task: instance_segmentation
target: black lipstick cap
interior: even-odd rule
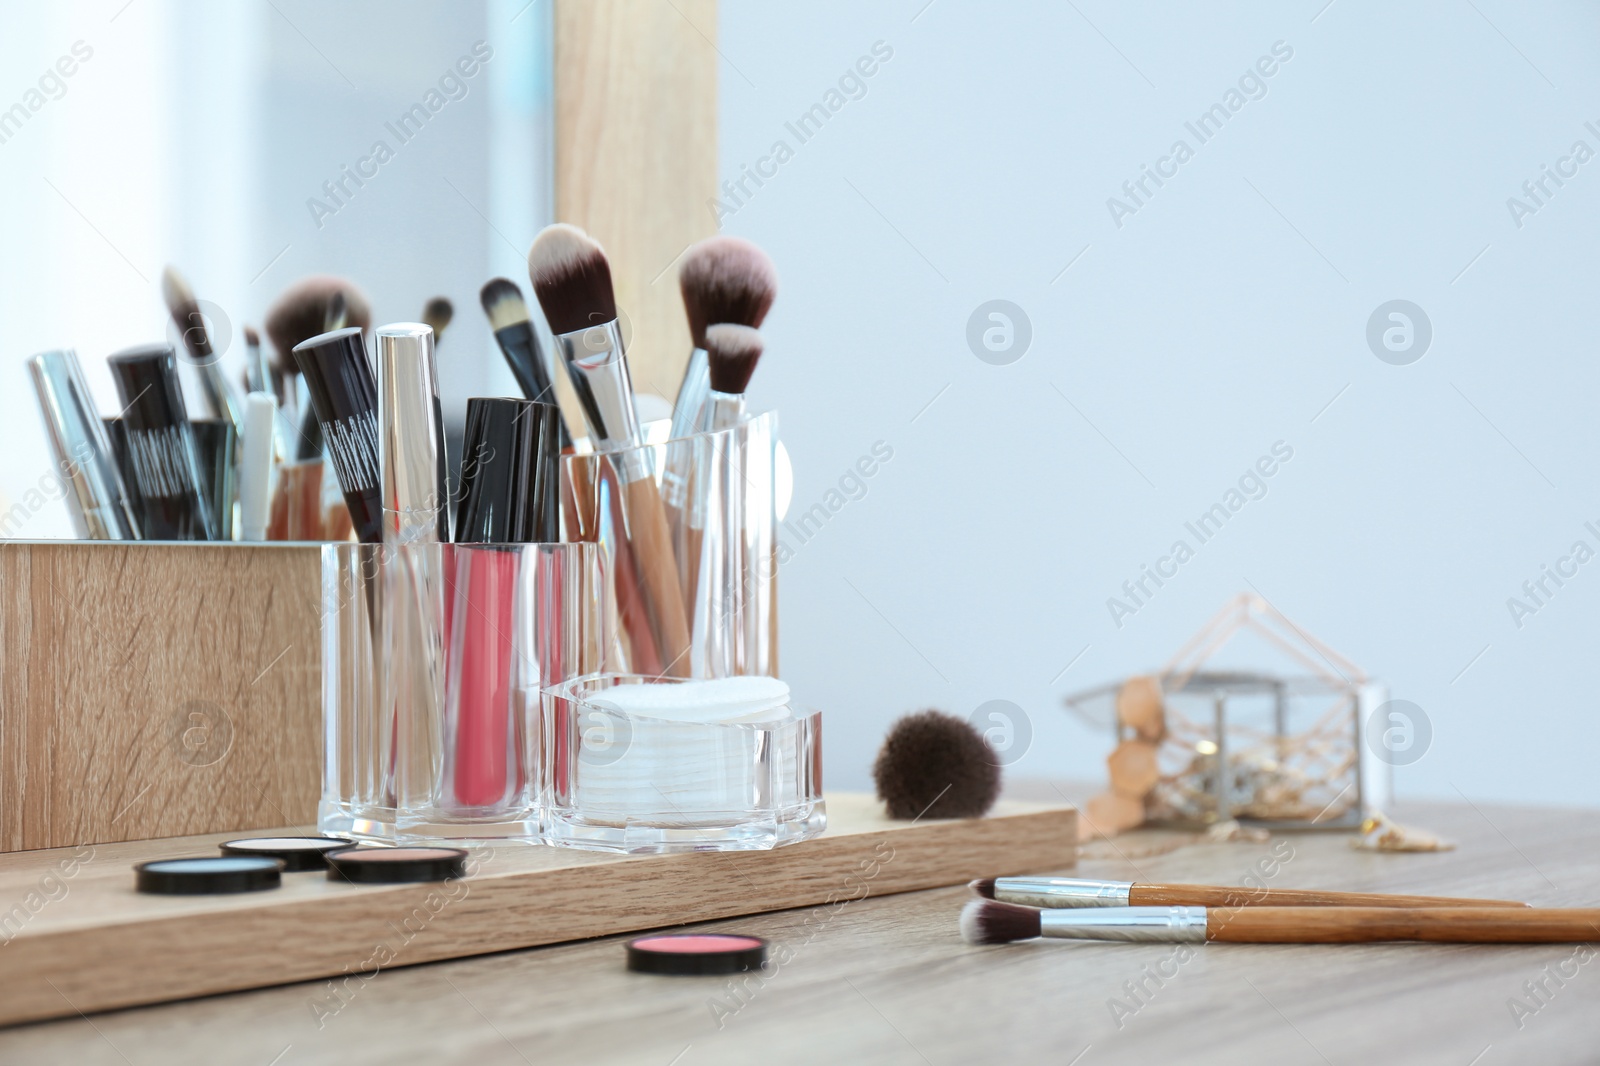
[[[159,344],[131,348],[107,357],[124,409],[122,419],[130,463],[142,505],[139,518],[145,540],[211,540],[217,537],[209,507],[204,503],[194,440],[177,372],[176,357],[171,345]]]
[[[559,541],[559,459],[561,446],[559,409],[552,404],[513,398],[471,398],[467,405],[455,538],[458,543],[537,543]]]
[[[360,542],[377,544],[382,538],[381,474],[379,466],[376,382],[363,344],[363,331],[358,327],[348,327],[315,336],[294,347],[292,352],[306,381],[308,393],[322,429],[325,448],[329,454]]]

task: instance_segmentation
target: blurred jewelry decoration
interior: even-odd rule
[[[1386,691],[1351,662],[1306,633],[1257,595],[1241,594],[1210,619],[1158,672],[1067,696],[1066,706],[1096,727],[1113,729],[1117,745],[1108,758],[1109,789],[1088,802],[1084,818],[1097,833],[1108,836],[1142,825],[1195,828],[1225,824],[1235,819],[1270,828],[1357,828],[1366,809],[1386,799],[1386,789],[1364,778],[1361,732],[1364,709],[1382,700]],[[1237,636],[1248,630],[1291,664],[1291,672],[1280,674],[1257,669],[1207,669],[1207,665]]]
[[[1428,832],[1399,825],[1381,813],[1375,813],[1363,821],[1360,828],[1360,835],[1351,841],[1351,847],[1357,850],[1385,852],[1429,852],[1454,850],[1455,844],[1439,838]]]

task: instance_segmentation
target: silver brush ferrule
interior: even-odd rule
[[[1009,877],[996,879],[994,899],[1003,902],[1047,909],[1064,908],[1128,907],[1132,882],[1090,879]]]
[[[1041,935],[1045,937],[1138,942],[1202,942],[1206,941],[1207,913],[1205,907],[1126,907],[1114,908],[1093,907],[1081,909],[1041,910]]]
[[[618,321],[614,319],[604,324],[556,335],[554,340],[591,426],[595,451],[604,454],[626,450],[617,465],[618,472],[630,483],[654,474],[651,451],[638,446],[643,443],[638,424],[630,375]]]
[[[421,323],[399,323],[380,327],[376,333],[380,468],[382,477],[384,540],[401,544],[449,541],[449,519],[442,417],[438,393],[432,328]]]

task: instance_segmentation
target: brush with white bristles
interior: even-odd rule
[[[740,238],[720,235],[699,242],[686,252],[679,270],[680,289],[694,346],[674,405],[671,438],[679,438],[710,427],[706,409],[709,384],[706,347],[706,329],[720,323],[760,328],[775,298],[777,279],[771,260],[758,246]]]
[[[1460,943],[1583,943],[1600,939],[1600,908],[1448,907],[1359,907],[1325,906],[1263,907],[1105,907],[1043,910],[986,899],[974,899],[963,907],[959,924],[962,937],[973,944],[1000,944],[1039,937],[1144,942],[1337,943],[1412,941]]]
[[[685,677],[689,666],[688,621],[662,500],[654,476],[652,452],[643,446],[634,405],[634,396],[616,309],[609,264],[602,247],[580,228],[563,223],[547,227],[535,238],[529,253],[529,272],[534,291],[552,331],[557,351],[572,381],[590,425],[596,452],[611,454],[612,465],[623,484],[628,533],[636,556],[664,674]]]
[[[199,374],[205,396],[212,415],[230,421],[237,434],[242,434],[244,419],[241,403],[219,367],[221,355],[214,350],[204,315],[192,290],[181,274],[169,264],[162,274],[162,294],[170,315],[180,334],[183,344]]]

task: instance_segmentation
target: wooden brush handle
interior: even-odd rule
[[[1207,910],[1207,941],[1255,943],[1345,943],[1391,941],[1428,941],[1458,943],[1578,943],[1600,941],[1600,908],[1575,908],[1435,907],[1410,909],[1379,907],[1239,907]]]
[[[1218,886],[1187,884],[1148,884],[1134,883],[1129,890],[1129,906],[1192,906],[1225,907],[1261,906],[1276,907],[1317,906],[1372,907],[1500,907],[1526,908],[1525,902],[1428,896],[1264,888],[1256,889],[1240,886]]]
[[[688,623],[663,503],[656,482],[648,475],[625,485],[629,537],[635,549],[636,560],[655,624],[665,676],[688,677],[690,665]]]

